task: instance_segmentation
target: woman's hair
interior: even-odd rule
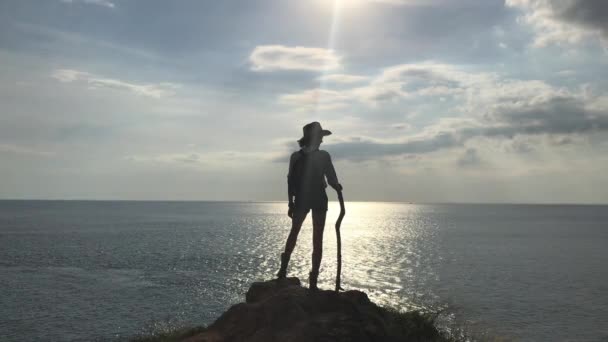
[[[309,145],[310,143],[310,136],[305,136],[303,137],[297,141],[300,147],[302,148]]]
[[[301,148],[305,147],[310,146],[315,143],[321,144],[323,137],[321,136],[315,136],[307,135],[296,141],[298,142],[298,143]]]

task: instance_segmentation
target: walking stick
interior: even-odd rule
[[[337,242],[337,272],[335,290],[337,292],[343,290],[340,285],[341,281],[341,269],[342,265],[341,254],[341,243],[340,226],[342,221],[345,214],[345,209],[343,196],[342,191],[338,191],[338,197],[340,205],[340,213],[335,225],[336,234]]]

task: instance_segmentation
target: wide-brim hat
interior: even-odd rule
[[[303,126],[303,136],[300,140],[304,140],[308,139],[313,136],[327,136],[332,134],[332,132],[328,130],[324,130],[321,125],[320,123],[315,121]]]

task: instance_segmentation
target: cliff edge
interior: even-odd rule
[[[312,341],[347,341],[351,342],[384,341],[447,341],[434,326],[431,317],[417,312],[404,313],[380,307],[370,301],[365,293],[355,290],[337,293],[325,290],[311,291],[302,286],[298,277],[253,283],[246,295],[246,302],[237,304],[231,307],[207,328],[192,329],[189,333],[158,338],[143,339],[139,341],[227,342],[236,341],[266,342],[279,341],[307,342]]]

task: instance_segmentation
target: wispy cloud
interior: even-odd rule
[[[480,85],[484,85],[494,82],[496,75],[489,73],[473,73],[464,71],[452,65],[429,62],[404,64],[385,68],[376,78],[368,79],[368,83],[354,88],[336,90],[322,89],[311,89],[296,93],[284,95],[279,98],[280,103],[300,106],[306,103],[317,103],[322,102],[326,105],[335,104],[345,104],[362,103],[373,106],[388,102],[434,96],[464,96],[468,89],[478,89]]]
[[[495,76],[490,73],[473,73],[464,71],[452,65],[430,62],[405,64],[388,67],[368,85],[354,90],[356,95],[368,103],[373,104],[380,102],[397,100],[401,98],[410,98],[426,96],[455,96],[463,94],[466,88],[476,85],[489,83]]]
[[[98,89],[102,88],[113,89],[132,92],[138,95],[157,98],[173,95],[179,85],[172,83],[138,84],[117,79],[103,77],[91,73],[70,69],[56,69],[51,76],[55,79],[64,83],[81,83],[92,89]]]
[[[380,105],[387,102],[394,102],[412,100],[418,101],[425,98],[450,98],[460,105],[456,109],[471,113],[478,112],[482,107],[487,109],[512,103],[521,103],[521,99],[526,99],[532,102],[538,102],[550,96],[563,94],[564,90],[560,88],[555,88],[540,80],[521,80],[505,78],[494,72],[477,72],[469,71],[454,65],[429,62],[396,65],[383,69],[381,73],[366,84],[356,87],[338,90],[324,89],[312,89],[280,96],[279,101],[283,104],[301,105],[305,103],[322,101],[327,104],[332,103],[361,103],[373,106]]]
[[[191,151],[187,152],[166,153],[142,155],[128,155],[124,159],[131,162],[142,163],[157,163],[196,167],[224,169],[227,165],[245,167],[255,161],[264,160],[272,160],[275,154],[267,152],[246,152],[230,150],[206,152]]]
[[[460,158],[458,158],[457,163],[460,167],[471,167],[478,166],[481,164],[481,160],[477,151],[475,148],[469,148],[464,151],[464,152]]]
[[[252,70],[257,71],[294,70],[315,71],[320,71],[336,69],[340,67],[341,58],[331,49],[298,46],[292,47],[281,45],[262,45],[256,47],[251,53],[249,57]]]
[[[61,0],[61,2],[66,3],[72,4],[77,3],[87,4],[100,6],[109,8],[113,8],[112,9],[116,7],[114,3],[110,1],[106,0]]]
[[[0,153],[8,153],[18,155],[22,155],[42,157],[50,157],[55,155],[55,153],[50,151],[38,149],[39,148],[33,148],[21,145],[13,144],[4,144],[0,143]]]
[[[133,162],[140,162],[144,163],[148,162],[159,163],[166,163],[189,164],[194,165],[203,163],[204,159],[203,155],[199,153],[173,153],[153,155],[131,155],[124,158],[127,160]]]
[[[444,4],[452,2],[449,0],[350,0],[352,1],[356,1],[373,3],[389,5],[400,6],[432,6]]]
[[[320,77],[319,76],[319,80],[333,83],[342,84],[346,84],[357,83],[367,81],[369,80],[369,77],[356,75],[342,74],[331,74],[327,75],[324,75]]]
[[[160,60],[160,56],[150,51],[123,44],[99,39],[96,37],[72,31],[67,31],[48,26],[23,22],[17,22],[13,24],[20,32],[43,36],[46,43],[53,46],[66,44],[81,49],[84,47],[87,49],[97,49],[105,51],[110,50],[113,55],[124,56],[131,58],[142,58],[148,60]]]
[[[351,99],[351,96],[348,92],[325,89],[312,89],[301,92],[282,95],[279,99],[279,103],[293,108],[298,111],[327,110],[331,110],[345,107]]]

